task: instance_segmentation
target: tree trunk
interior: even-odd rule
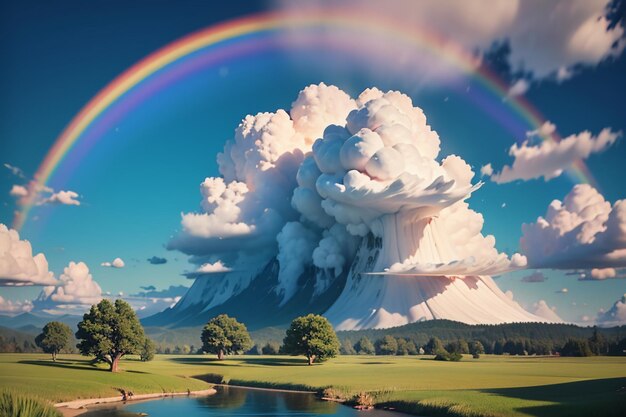
[[[52,352],[52,358],[53,362],[56,362],[56,354],[57,356],[56,352]]]
[[[315,355],[310,355],[306,357],[308,358],[308,364],[309,366],[313,365],[314,362],[316,357]]]
[[[218,357],[218,360],[223,360],[224,358],[224,353],[223,349],[219,349],[217,357]]]
[[[113,357],[110,365],[110,372],[117,372],[118,370],[118,365],[122,355],[120,354],[118,354]]]

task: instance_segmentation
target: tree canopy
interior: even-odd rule
[[[329,358],[335,357],[339,352],[340,344],[338,339],[332,326],[327,319],[319,315],[310,314],[303,317],[299,317],[293,320],[287,332],[283,343],[285,352],[292,355],[305,355],[308,360],[308,364],[312,365],[316,360],[321,362]]]
[[[38,335],[35,340],[36,345],[40,347],[45,353],[51,353],[53,361],[56,361],[57,354],[62,350],[68,348],[72,335],[72,330],[65,324],[57,321],[53,321],[46,324],[43,329],[41,334]]]
[[[222,314],[210,320],[203,329],[201,337],[203,344],[202,350],[208,353],[216,354],[221,361],[225,355],[230,354],[238,354],[246,351],[252,347],[252,341],[245,325],[232,318],[225,314]]]
[[[78,323],[78,330],[75,337],[81,341],[77,346],[82,355],[93,355],[99,360],[109,364],[111,372],[117,372],[119,360],[126,354],[139,354],[146,340],[143,328],[131,306],[120,298],[113,303],[106,299],[91,307],[90,311],[83,316],[83,320]]]

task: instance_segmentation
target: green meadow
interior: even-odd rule
[[[158,355],[154,361],[146,363],[131,359],[122,361],[122,372],[113,374],[77,355],[61,355],[58,363],[52,363],[45,354],[0,354],[0,387],[28,393],[55,402],[84,398],[118,395],[115,388],[129,389],[136,393],[167,392],[205,389],[212,383],[226,383],[236,385],[315,390],[331,387],[347,396],[363,391],[371,393],[378,405],[428,416],[626,416],[626,357],[592,357],[582,358],[483,356],[477,360],[466,355],[461,362],[440,362],[417,356],[341,356],[322,364],[307,367],[304,358],[284,356],[237,356],[218,361],[209,356],[189,355]]]

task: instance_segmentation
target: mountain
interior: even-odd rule
[[[278,284],[279,265],[277,260],[273,260],[260,270],[248,276],[241,273],[227,273],[198,278],[186,294],[174,307],[142,320],[144,326],[173,328],[190,327],[203,325],[211,318],[221,314],[227,314],[246,324],[249,330],[253,330],[271,326],[286,326],[297,316],[310,313],[324,313],[340,294],[345,284],[346,274],[331,278],[326,271],[309,266],[298,279],[299,291],[284,303],[275,290]],[[323,293],[316,293],[316,283],[321,281],[328,282]]]
[[[57,316],[39,312],[37,313],[24,313],[14,316],[0,315],[0,325],[8,328],[25,331],[28,333],[34,333],[39,332],[49,321],[58,321],[67,324],[70,328],[75,329],[82,316],[72,315],[65,315]]]

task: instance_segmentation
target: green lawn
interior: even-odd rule
[[[46,355],[28,354],[0,354],[0,386],[24,390],[53,401],[90,397],[117,395],[113,387],[132,389],[136,393],[203,389],[209,385],[193,377],[217,382],[221,380],[232,384],[319,390],[330,385],[347,393],[366,391],[373,393],[378,403],[425,415],[494,416],[626,416],[626,357],[559,358],[509,357],[484,356],[476,361],[467,356],[460,363],[438,362],[419,357],[342,356],[320,365],[306,367],[304,358],[257,356],[233,357],[221,362],[206,356],[190,356],[160,355],[150,363],[127,360],[122,362],[123,373],[112,374],[92,366],[80,356],[61,356],[61,363],[52,364]]]

